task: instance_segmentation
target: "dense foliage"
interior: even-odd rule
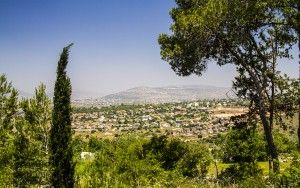
[[[19,186],[32,185],[47,185],[49,181],[49,154],[48,156],[49,150],[48,144],[49,140],[50,120],[51,116],[50,101],[46,93],[46,87],[42,84],[36,89],[35,94],[31,99],[24,99],[20,102],[20,106],[23,113],[22,118],[19,118],[19,121],[15,124],[17,132],[15,136],[14,144],[15,148],[14,157],[14,184]]]
[[[2,145],[0,147],[1,151],[0,186],[13,187],[25,187],[37,185],[46,185],[49,183],[48,148],[48,138],[49,132],[51,111],[50,108],[50,101],[46,94],[44,85],[39,86],[36,90],[35,95],[29,99],[18,100],[18,95],[16,91],[6,79],[6,77],[2,74],[1,79],[0,93],[1,97],[1,121],[0,125],[1,129],[1,141]]]
[[[255,118],[253,119],[239,117],[235,123],[235,127],[230,131],[227,134],[223,135],[221,139],[223,143],[220,143],[221,150],[222,154],[222,161],[226,163],[232,163],[232,165],[221,173],[220,178],[224,183],[231,183],[241,181],[246,179],[250,177],[258,177],[262,175],[262,170],[258,166],[258,161],[267,161],[267,154],[265,149],[265,145],[263,141],[263,136],[257,129]]]
[[[13,88],[11,83],[7,81],[6,75],[0,75],[0,180],[1,184],[6,184],[10,185],[12,177],[11,174],[13,170],[13,162],[12,158],[14,150],[14,123],[16,120],[15,114],[16,116],[18,108],[17,100],[18,92]]]
[[[287,111],[296,111],[295,106],[298,105],[300,93],[299,84],[295,79],[295,88],[296,92],[292,92],[289,87],[282,91],[279,83],[287,81],[279,72],[277,66],[279,59],[287,58],[291,58],[290,50],[297,41],[297,36],[294,30],[289,28],[289,21],[295,24],[295,19],[290,19],[280,7],[281,3],[276,1],[254,0],[233,0],[229,1],[203,0],[176,0],[176,6],[170,12],[173,22],[170,28],[172,34],[162,34],[159,38],[162,59],[168,62],[176,73],[181,76],[187,76],[193,74],[201,76],[207,67],[208,63],[215,62],[219,65],[231,64],[235,65],[238,74],[235,79],[233,86],[239,97],[247,98],[251,103],[250,109],[259,116],[264,132],[270,158],[270,166],[275,172],[279,172],[278,153],[273,137],[272,130],[274,123],[274,117],[276,114],[280,116],[286,109],[278,108],[277,104],[281,104],[283,100],[276,101],[283,93],[287,94],[291,105],[285,104],[292,107]],[[297,4],[295,1],[283,1],[284,6],[291,5],[296,7],[293,16],[297,15]]]
[[[77,137],[74,141],[74,146],[77,156],[83,151],[89,151],[95,153],[95,157],[89,159],[81,160],[77,158],[78,162],[76,172],[77,185],[81,187],[105,187],[108,185],[112,187],[144,187],[161,186],[166,187],[179,185],[187,181],[200,180],[206,177],[211,160],[210,153],[207,146],[201,142],[186,143],[177,139],[170,139],[165,136],[153,136],[150,140],[134,134],[116,138],[112,140],[105,140],[92,137],[88,140]]]
[[[68,63],[69,54],[69,50],[72,45],[71,43],[70,45],[64,48],[59,59],[57,69],[57,76],[55,84],[54,93],[52,119],[52,124],[50,132],[50,163],[52,167],[51,171],[51,185],[55,187],[73,187],[74,181],[74,165],[72,161],[73,155],[71,145],[72,134],[71,129],[71,87],[70,80],[66,74],[66,67]]]

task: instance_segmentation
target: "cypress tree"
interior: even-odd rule
[[[52,166],[51,185],[54,187],[63,188],[61,187],[70,188],[74,186],[74,165],[72,159],[73,154],[71,146],[71,106],[70,102],[71,92],[71,85],[70,80],[66,74],[66,67],[68,63],[69,49],[73,44],[67,45],[69,46],[64,47],[59,59],[57,69],[57,75],[55,84],[54,93],[53,104],[54,104],[52,116],[52,122],[50,134],[50,165]]]

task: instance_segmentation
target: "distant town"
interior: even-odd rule
[[[232,127],[234,123],[229,119],[233,116],[240,115],[247,112],[247,102],[239,100],[220,99],[218,100],[201,100],[190,102],[155,104],[126,104],[101,107],[75,107],[73,112],[72,121],[72,129],[77,133],[81,134],[88,133],[95,133],[102,137],[113,137],[130,132],[150,134],[152,133],[161,134],[167,134],[171,136],[181,137],[187,139],[191,139],[204,138],[218,135],[220,133],[224,132]]]

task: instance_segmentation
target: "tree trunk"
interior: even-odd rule
[[[270,156],[269,167],[271,170],[272,168],[275,173],[279,172],[279,165],[278,154],[276,146],[275,146],[273,137],[272,133],[272,129],[270,125],[269,119],[267,117],[267,109],[265,106],[265,101],[263,85],[261,88],[259,81],[253,72],[249,69],[247,70],[249,74],[255,82],[257,87],[258,94],[257,95],[254,99],[255,104],[259,111],[259,115],[264,129],[264,133],[266,138],[269,156]]]
[[[267,110],[265,106],[264,99],[264,85],[261,85],[261,81],[259,79],[259,75],[256,74],[252,67],[251,67],[246,63],[242,57],[230,48],[225,48],[236,58],[237,58],[239,64],[237,65],[241,65],[247,72],[251,78],[254,82],[256,87],[257,95],[254,99],[255,104],[259,111],[259,115],[263,125],[265,137],[266,137],[267,145],[269,151],[269,155],[271,159],[269,162],[273,164],[269,166],[271,167],[275,173],[279,172],[279,165],[278,154],[277,149],[274,143],[272,132],[269,122],[269,120],[267,117]],[[249,38],[254,38],[252,37],[251,37],[251,33]],[[255,40],[253,40],[254,42],[255,44]],[[226,41],[225,42],[227,45]]]
[[[268,148],[269,150],[269,154],[271,158],[270,161],[271,159],[270,163],[272,163],[271,168],[273,168],[273,172],[279,172],[279,167],[278,154],[277,149],[274,143],[271,127],[270,127],[266,113],[267,112],[265,106],[261,97],[258,97],[257,101],[257,106],[259,109],[259,115],[262,122],[266,139]]]

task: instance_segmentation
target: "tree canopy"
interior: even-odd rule
[[[290,50],[297,40],[295,34],[294,30],[290,29],[287,23],[286,18],[278,8],[276,1],[268,0],[241,0],[193,0],[189,1],[183,0],[176,0],[177,6],[171,10],[170,14],[173,20],[171,27],[172,35],[161,34],[159,38],[162,59],[168,62],[176,73],[181,76],[187,76],[193,74],[201,76],[207,67],[208,63],[215,62],[219,65],[234,64],[239,74],[236,78],[233,85],[237,91],[237,95],[249,99],[253,105],[253,111],[258,113],[262,122],[271,159],[276,161],[278,157],[278,153],[274,143],[272,134],[273,116],[275,108],[274,101],[276,89],[276,80],[282,78],[276,68],[277,60],[281,58],[291,58],[290,54]],[[269,111],[272,117],[268,120],[267,113]],[[274,170],[278,171],[277,162],[274,166]]]

